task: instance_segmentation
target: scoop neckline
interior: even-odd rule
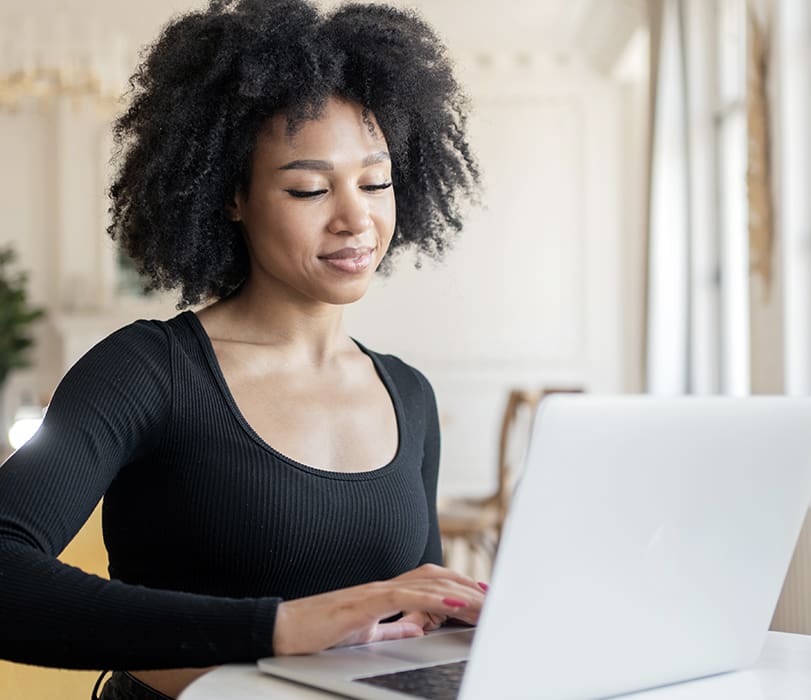
[[[189,322],[202,348],[219,389],[228,407],[246,434],[264,450],[293,467],[309,474],[326,478],[342,480],[366,480],[381,477],[396,468],[403,451],[405,427],[402,402],[396,386],[377,355],[351,336],[350,338],[364,355],[370,359],[393,405],[397,428],[397,446],[394,456],[387,464],[372,469],[354,472],[340,472],[313,466],[302,463],[276,449],[257,433],[245,417],[234,398],[223,373],[212,342],[201,321],[193,311],[187,310],[181,313]]]

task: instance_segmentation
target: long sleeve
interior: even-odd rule
[[[120,471],[156,448],[169,424],[172,405],[171,349],[164,329],[157,324],[140,322],[120,330],[95,347],[72,368],[58,387],[39,433],[0,467],[0,657],[10,660],[69,668],[106,668],[139,669],[203,665],[255,659],[272,653],[272,636],[278,598],[228,598],[162,590],[101,579],[59,562],[56,558],[86,520]]]

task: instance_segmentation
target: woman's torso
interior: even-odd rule
[[[412,428],[402,416],[401,398],[385,371],[354,343],[332,365],[317,367],[288,367],[267,351],[236,342],[214,340],[207,343],[204,326],[189,313],[185,318],[199,342],[186,348],[189,356],[173,358],[176,373],[208,373],[211,381],[189,382],[200,395],[195,398],[215,413],[199,425],[186,427],[182,459],[169,457],[172,468],[161,467],[163,482],[160,494],[147,516],[154,524],[152,529],[127,506],[139,481],[136,469],[115,482],[105,503],[105,526],[110,525],[111,571],[120,576],[118,561],[131,563],[131,547],[144,548],[144,526],[161,537],[160,558],[173,557],[173,566],[145,560],[140,573],[132,571],[124,575],[150,585],[232,596],[278,595],[287,599],[395,575],[418,564],[425,548],[427,517],[424,492],[419,487],[419,465],[411,455],[408,466],[398,462],[413,441]],[[171,698],[208,668],[132,672],[139,679]],[[205,514],[191,505],[200,500],[201,474],[218,476],[220,504],[207,503]],[[158,514],[167,507],[184,509],[184,526],[168,531]],[[340,571],[360,551],[368,558],[367,566]],[[176,561],[192,550],[194,576]],[[242,517],[226,519],[231,530],[224,532],[218,513],[233,514],[236,509]],[[173,410],[176,415],[192,399],[186,395]],[[129,542],[122,532],[137,533],[138,543]],[[120,557],[114,556],[118,545],[124,546]],[[386,513],[394,516],[388,525],[384,522]],[[166,447],[169,455],[179,447]],[[177,424],[188,423],[175,415]],[[162,580],[143,580],[158,575]]]

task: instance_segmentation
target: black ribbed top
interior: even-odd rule
[[[440,435],[433,391],[424,376],[398,359],[359,347],[371,359],[394,404],[399,434],[398,450],[391,463],[372,471],[345,473],[312,468],[278,453],[251,429],[232,398],[207,335],[193,312],[185,312],[168,321],[138,321],[110,335],[81,358],[60,383],[39,433],[0,468],[0,658],[66,668],[154,669],[250,661],[271,654],[276,607],[280,601],[395,576],[426,562],[442,562],[435,507]],[[103,497],[103,534],[108,551],[111,582],[62,564],[56,559]]]

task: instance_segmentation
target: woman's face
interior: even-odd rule
[[[386,142],[373,116],[369,115],[374,131],[364,122],[361,105],[331,97],[319,119],[305,122],[292,136],[288,134],[286,116],[279,114],[269,120],[259,135],[254,152],[249,193],[237,193],[231,217],[242,222],[251,259],[250,285],[259,285],[275,294],[284,293],[295,299],[340,304],[352,303],[363,295],[391,240],[395,225],[395,200],[391,180],[391,165]]]

